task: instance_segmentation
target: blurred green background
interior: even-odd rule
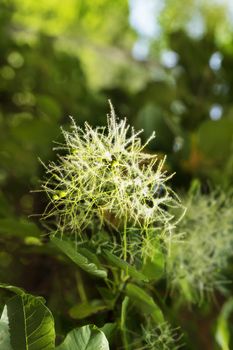
[[[24,287],[31,292],[45,296],[57,320],[57,329],[69,328],[72,322],[67,308],[77,302],[76,287],[79,276],[74,276],[70,267],[54,256],[52,251],[42,244],[47,239],[46,230],[35,215],[29,219],[29,215],[42,213],[46,205],[46,199],[43,194],[29,192],[39,188],[45,172],[38,158],[45,162],[57,158],[52,150],[55,141],[61,141],[60,125],[69,128],[71,114],[80,126],[86,120],[93,125],[104,125],[109,108],[108,99],[112,101],[118,117],[125,117],[138,129],[143,128],[145,140],[155,129],[157,137],[150,145],[150,151],[168,155],[167,164],[169,172],[177,172],[172,181],[175,189],[183,191],[188,189],[193,178],[199,178],[205,187],[219,186],[228,192],[233,180],[233,4],[231,0],[189,0],[185,1],[173,0],[67,0],[63,2],[59,0],[0,0],[0,232],[0,281]],[[189,331],[199,335],[189,349],[212,349],[213,345],[210,340],[205,340],[204,332],[210,333],[218,305],[196,312]],[[180,317],[182,324],[191,317],[186,310]],[[203,326],[197,323],[207,314]]]

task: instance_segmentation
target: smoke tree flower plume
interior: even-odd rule
[[[166,209],[180,206],[179,199],[167,184],[172,175],[168,175],[164,169],[165,158],[159,159],[157,155],[147,154],[144,150],[148,143],[155,137],[154,132],[144,145],[140,137],[142,130],[137,132],[126,123],[126,119],[117,120],[114,110],[111,105],[111,113],[107,120],[107,127],[99,127],[93,128],[86,122],[83,129],[77,126],[72,118],[72,128],[70,132],[63,130],[65,144],[55,149],[65,151],[66,155],[59,157],[58,164],[50,163],[47,167],[48,180],[44,183],[43,187],[50,199],[50,203],[44,215],[46,217],[55,216],[57,220],[57,230],[62,233],[67,232],[74,233],[76,237],[81,237],[85,229],[93,227],[93,223],[112,225],[116,228],[124,227],[124,231],[134,228],[138,228],[144,232],[158,232],[163,235],[165,231],[170,233],[175,222],[175,217]]]
[[[226,280],[223,273],[228,264],[229,258],[233,256],[233,223],[232,216],[233,198],[232,193],[226,194],[220,191],[215,191],[206,195],[202,195],[199,190],[195,193],[190,195],[186,200],[187,212],[183,219],[179,223],[177,228],[181,233],[182,239],[177,241],[173,240],[171,244],[170,254],[167,257],[167,277],[172,289],[179,291],[182,296],[182,299],[191,302],[201,303],[207,295],[211,295],[215,289],[224,287]]]

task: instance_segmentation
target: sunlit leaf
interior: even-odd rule
[[[53,317],[49,309],[45,305],[45,300],[41,297],[36,297],[26,293],[20,288],[13,286],[4,284],[0,284],[0,287],[5,289],[17,295],[7,301],[6,306],[11,343],[13,350],[50,350],[54,349],[55,341],[55,334]]]
[[[7,309],[6,304],[5,306],[2,313],[0,321],[0,349],[8,350],[12,350],[11,344],[10,342],[9,323],[7,312]]]
[[[66,337],[63,343],[56,348],[56,350],[76,350],[74,349],[81,350],[109,350],[109,346],[108,341],[103,331],[99,330],[96,326],[91,325],[87,325],[82,327],[78,329],[72,330]]]

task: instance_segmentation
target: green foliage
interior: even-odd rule
[[[35,297],[29,294],[24,293],[18,288],[10,286],[0,286],[3,287],[17,294],[17,295],[9,299],[6,304],[6,311],[9,329],[10,341],[13,350],[37,350],[41,349],[50,350],[54,349],[55,343],[54,321],[51,313],[47,307],[44,304],[43,298]]]
[[[167,277],[168,284],[172,291],[179,291],[183,301],[201,303],[207,294],[222,286],[222,273],[232,255],[232,232],[231,197],[217,191],[207,195],[201,195],[198,180],[192,184],[187,202],[187,212],[181,215],[180,211],[183,207],[178,197],[165,182],[170,178],[163,169],[165,159],[159,161],[157,156],[150,155],[143,152],[144,148],[137,133],[132,129],[132,134],[128,136],[129,128],[124,120],[118,123],[113,108],[108,121],[108,130],[98,127],[94,130],[86,123],[84,131],[73,124],[74,130],[70,133],[63,131],[67,143],[58,148],[66,151],[67,155],[59,157],[60,164],[50,163],[46,168],[48,177],[43,186],[50,200],[44,218],[52,218],[57,228],[50,233],[50,242],[82,270],[102,281],[97,290],[100,295],[90,300],[79,273],[78,289],[81,301],[69,308],[69,314],[73,319],[82,320],[111,311],[116,321],[116,327],[105,328],[107,333],[119,334],[117,346],[123,346],[127,350],[144,347],[146,349],[159,348],[177,349],[179,337],[166,321],[162,310],[164,303],[160,295],[156,293],[157,302],[152,295],[153,283],[158,283],[163,277]],[[9,321],[10,343],[13,349],[19,347],[23,349],[53,349],[55,345],[55,334],[52,315],[42,298],[34,297],[18,288],[2,284],[1,287],[17,295],[6,302],[7,317]],[[109,344],[104,332],[94,326],[88,325],[70,332],[58,349],[68,349],[76,346],[83,348],[103,347],[109,350]],[[217,342],[227,350],[229,336],[225,318],[220,315],[216,336]],[[4,342],[9,342],[5,320],[2,324]],[[38,238],[32,236],[30,227],[30,236],[25,233],[25,242]],[[135,321],[131,315],[133,310],[136,314]],[[112,336],[112,343],[117,342]]]
[[[95,276],[102,278],[107,278],[107,271],[96,266],[96,264],[92,262],[85,256],[79,253],[75,248],[74,243],[72,244],[63,240],[58,239],[54,236],[51,240],[56,247],[57,247],[64,253],[76,264],[85,271]]]
[[[233,300],[231,297],[223,306],[221,311],[218,317],[216,329],[215,336],[217,342],[220,346],[222,350],[229,350],[230,348],[230,332],[229,321],[228,321],[230,314],[233,310]]]
[[[44,304],[43,298],[39,297],[35,297],[22,291],[21,289],[13,286],[1,285],[1,287],[17,294],[17,295],[9,299],[3,311],[0,322],[1,345],[4,350],[33,350],[42,349],[49,350],[55,349],[55,340],[54,322],[51,312]],[[60,350],[67,350],[77,348],[81,350],[87,349],[92,350],[98,349],[105,350],[109,349],[108,341],[103,331],[92,325],[75,329],[67,335],[63,343],[56,348]],[[108,324],[103,328],[109,335],[113,326]]]
[[[40,317],[47,308],[41,298],[35,303],[22,297],[27,294],[11,285],[19,285],[32,294],[44,295],[56,321],[57,344],[61,344],[66,334],[70,334],[68,341],[81,334],[83,325],[95,324],[105,333],[111,349],[176,349],[179,333],[185,332],[186,349],[212,349],[218,346],[225,350],[232,347],[231,304],[232,285],[227,283],[232,277],[232,206],[231,191],[233,175],[232,136],[233,50],[230,11],[226,12],[225,3],[166,0],[158,19],[161,26],[160,38],[151,38],[148,56],[142,61],[136,60],[131,53],[136,40],[147,42],[147,38],[139,38],[129,25],[128,1],[105,1],[68,0],[66,4],[59,1],[0,0],[0,187],[0,280],[6,282],[9,288],[0,294],[0,304],[4,309],[0,323],[0,348],[11,350],[7,311],[7,293],[16,292],[17,310],[21,313],[28,306],[41,308]],[[105,124],[106,99],[111,99],[122,115],[127,116],[131,125],[143,130],[141,145],[156,131],[156,138],[146,145],[147,157],[156,154],[157,162],[152,168],[155,173],[167,153],[161,173],[165,175],[176,172],[176,176],[157,189],[157,196],[150,192],[150,199],[158,204],[155,220],[144,231],[145,210],[135,216],[133,200],[145,205],[147,210],[150,203],[138,191],[137,186],[131,186],[135,196],[129,193],[122,197],[121,179],[135,174],[135,159],[128,147],[128,161],[114,153],[118,163],[109,157],[112,151],[112,143],[105,136],[101,140],[108,152],[102,160],[102,168],[98,169],[97,158],[101,156],[100,142],[92,142],[94,155],[81,182],[79,193],[85,193],[79,202],[75,192],[69,191],[72,211],[61,231],[55,221],[64,209],[61,204],[67,198],[64,187],[54,189],[54,198],[46,199],[43,193],[28,192],[38,186],[38,179],[47,178],[46,169],[41,166],[57,156],[51,151],[53,140],[59,148],[61,168],[64,160],[80,161],[79,154],[72,153],[77,146],[67,149],[63,143],[59,128],[62,124],[66,136],[74,136],[75,128],[70,130],[68,115],[76,116],[75,124],[81,128],[85,119],[95,132],[96,126]],[[168,206],[169,195],[175,203],[178,199],[171,189],[183,193],[184,204],[188,206],[187,215],[179,221],[180,214]],[[28,215],[42,213],[49,201],[55,212],[46,221],[39,223],[36,216],[29,219]],[[170,69],[160,60],[165,48],[176,54],[177,62]],[[194,178],[198,178],[201,184],[200,193],[189,197],[185,194]],[[78,175],[80,169],[73,167],[71,173],[62,172],[65,188],[72,172],[72,182]],[[100,201],[109,198],[114,186],[119,202],[109,201],[108,211]],[[138,172],[143,173],[152,173],[143,154]],[[119,181],[112,184],[113,169],[121,168]],[[204,25],[203,32],[195,36],[198,21]],[[94,192],[95,184],[99,190],[94,202],[89,199]],[[163,323],[158,324],[160,311],[164,315]],[[21,322],[14,326],[23,334]],[[222,187],[219,192],[211,191],[216,185]],[[194,302],[198,304],[191,309],[186,305]],[[84,187],[95,178],[94,186]],[[168,220],[161,230],[164,215]],[[220,114],[211,114],[216,106]],[[94,326],[86,326],[92,335]],[[102,205],[101,213],[94,205]],[[95,328],[97,334],[102,338],[102,333]],[[127,226],[123,219],[127,212]],[[179,324],[181,331],[173,330]],[[99,137],[103,129],[97,129]],[[222,310],[216,305],[223,305]]]
[[[92,315],[106,310],[107,308],[106,304],[99,300],[94,300],[91,302],[84,302],[73,306],[69,311],[70,316],[75,319],[83,319],[88,317]]]
[[[5,306],[2,313],[0,321],[0,348],[7,350],[12,350],[11,344],[10,341],[9,324],[7,313],[7,307]]]
[[[152,297],[141,288],[137,286],[130,283],[129,283],[126,288],[126,293],[129,297],[141,310],[145,315],[151,315],[151,316],[155,323],[160,324],[164,323],[164,318],[162,313],[158,306],[155,303]]]
[[[226,2],[213,2],[210,0],[200,2],[193,0],[186,1],[184,4],[176,0],[166,0],[160,18],[162,25],[165,30],[165,34],[173,32],[182,29],[186,29],[189,33],[189,35],[197,38],[207,31],[212,31],[215,37],[215,40],[222,45],[227,45],[230,41],[230,33],[232,33],[232,27],[230,17],[228,14],[229,9]],[[195,25],[197,26],[196,30],[192,27]]]
[[[142,273],[146,275],[148,279],[153,281],[159,279],[163,277],[165,272],[165,258],[161,245],[157,239],[152,239],[152,241],[149,240],[145,242],[143,249],[143,255],[144,259],[142,269]]]
[[[131,265],[117,256],[106,250],[106,252],[104,249],[103,253],[104,255],[107,259],[112,265],[112,266],[116,266],[116,267],[121,269],[121,270],[125,271],[125,273],[131,277],[136,279],[140,281],[148,281],[146,275],[135,269],[135,267]]]
[[[107,339],[104,334],[105,333],[97,328],[98,327],[88,325],[72,331],[67,335],[64,341],[61,345],[56,348],[58,350],[72,350],[78,348],[76,349],[85,350],[109,350],[109,347]]]

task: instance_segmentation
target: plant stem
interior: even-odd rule
[[[123,346],[125,350],[128,350],[129,348],[127,333],[126,326],[126,315],[127,307],[129,302],[129,298],[126,296],[123,301],[122,303],[121,310],[121,318],[120,327],[122,334]]]
[[[124,259],[126,262],[127,258],[127,231],[126,233],[127,229],[127,218],[125,218],[124,223],[124,230],[123,235],[124,251]]]
[[[88,300],[85,290],[81,274],[79,271],[76,271],[76,277],[77,283],[77,287],[81,302],[83,303],[88,301]]]

